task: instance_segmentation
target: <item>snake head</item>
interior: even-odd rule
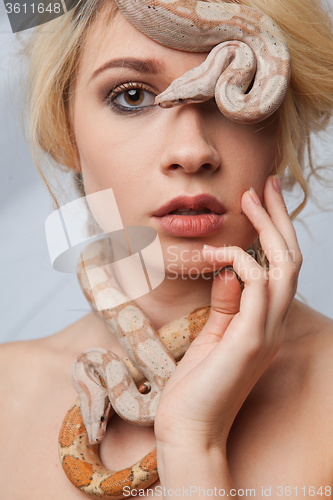
[[[170,97],[168,100],[168,98],[164,96],[160,98],[161,94],[155,98],[155,104],[159,105],[162,108],[170,108],[185,104],[189,104],[194,103],[203,102],[207,100],[207,98],[202,99],[201,96],[197,99],[189,98],[174,98]]]
[[[103,439],[106,431],[106,427],[110,413],[111,406],[104,380],[98,373],[98,366],[93,362],[87,358],[87,351],[74,361],[72,367],[71,378],[73,386],[77,390],[80,402],[80,408],[83,421],[86,428],[90,445],[100,443]]]
[[[101,401],[102,405],[104,402],[104,410],[102,415],[100,415],[100,411],[96,416],[96,412],[91,412],[86,419],[86,423],[85,426],[87,431],[89,443],[92,444],[99,444],[103,441],[105,434],[108,420],[111,408],[111,404],[109,398],[105,398]],[[84,409],[82,412],[81,400],[80,405],[82,417],[84,422],[85,418],[83,417]]]
[[[207,65],[210,65],[211,56],[214,56],[214,49],[211,55],[200,65],[188,71],[178,78],[173,81],[164,91],[155,97],[155,104],[163,108],[169,108],[180,105],[187,104],[204,102],[214,97],[216,80],[220,76],[220,72],[215,71],[216,75],[211,76],[207,80]]]

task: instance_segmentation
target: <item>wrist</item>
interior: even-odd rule
[[[203,468],[207,468],[207,471],[211,472],[215,469],[220,472],[222,467],[223,468],[227,467],[227,460],[225,451],[217,447],[203,448],[195,443],[191,443],[187,445],[183,443],[176,446],[157,443],[156,449],[159,473],[166,471],[170,473],[171,471],[184,470],[184,467],[193,471],[200,468],[200,473],[203,473]],[[179,469],[179,464],[182,467]]]
[[[209,454],[218,451],[226,454],[226,444],[229,432],[229,429],[224,430],[220,427],[217,429],[213,430],[212,427],[195,425],[193,423],[186,426],[173,424],[172,426],[164,426],[158,430],[155,428],[155,434],[157,445],[162,451],[164,450],[171,453],[177,449],[185,449],[190,450],[195,453]]]
[[[197,444],[192,442],[188,447],[184,444],[177,446],[157,443],[157,463],[161,484],[165,491],[181,491],[183,490],[191,492],[191,496],[195,499],[203,496],[206,491],[214,492],[223,491],[228,491],[233,488],[232,482],[228,467],[225,450],[218,447],[202,448]],[[166,495],[164,500],[168,500],[168,495]],[[215,492],[213,496],[218,496]]]
[[[176,444],[156,442],[156,452],[161,462],[170,462],[172,465],[175,461],[180,461],[193,464],[197,462],[200,464],[203,460],[207,463],[220,463],[222,464],[227,463],[226,452],[225,446],[203,446],[194,440],[188,441],[182,440]]]

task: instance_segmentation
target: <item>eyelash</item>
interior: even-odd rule
[[[152,90],[152,89],[145,85],[145,84],[133,82],[128,82],[118,86],[108,93],[104,100],[105,100],[106,104],[112,108],[112,110],[121,114],[128,113],[136,113],[148,108],[151,108],[155,106],[154,104],[150,105],[133,107],[128,106],[124,106],[115,102],[118,97],[122,94],[130,90],[141,90],[147,92],[151,94],[156,95]]]

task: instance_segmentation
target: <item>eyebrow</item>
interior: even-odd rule
[[[164,70],[164,65],[157,61],[153,60],[144,60],[133,58],[120,58],[118,59],[110,60],[93,72],[90,81],[94,79],[98,75],[102,72],[111,68],[126,68],[131,69],[137,71],[141,73],[148,73],[155,74]]]

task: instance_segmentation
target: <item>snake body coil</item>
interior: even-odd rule
[[[115,410],[123,419],[138,425],[153,425],[160,395],[176,364],[207,321],[210,310],[209,306],[198,309],[162,328],[156,333],[148,318],[135,304],[126,298],[112,275],[108,274],[103,265],[105,258],[103,242],[94,242],[83,251],[79,279],[83,290],[94,311],[116,335],[127,355],[124,359],[104,349],[89,349],[78,357],[72,368],[72,381],[79,395],[65,417],[59,436],[59,452],[63,469],[73,485],[94,498],[123,498],[125,488],[144,488],[155,482],[158,476],[155,450],[131,467],[119,472],[106,470],[99,458],[98,445],[103,439],[108,421]],[[165,108],[186,103],[202,102],[215,97],[218,108],[230,120],[243,123],[257,123],[270,116],[279,107],[286,93],[290,76],[290,59],[287,47],[280,32],[271,19],[254,9],[233,3],[214,3],[192,0],[116,0],[117,5],[128,20],[142,32],[157,42],[174,49],[193,52],[209,52],[205,61],[176,80],[162,93],[156,97],[155,103]],[[93,297],[95,293],[105,294],[108,298],[124,296],[123,305],[97,312]],[[93,286],[93,294],[86,272],[90,268],[99,268],[99,279]],[[149,389],[143,393],[137,388],[147,380]]]
[[[112,352],[99,348],[88,349],[78,356],[72,367],[72,382],[79,395],[65,417],[59,435],[59,453],[63,469],[72,484],[94,498],[123,498],[125,487],[132,489],[147,487],[158,479],[155,449],[135,464],[121,471],[111,471],[106,469],[101,462],[98,452],[98,446],[104,437],[107,423],[115,411],[124,419],[137,425],[153,425],[157,406],[163,388],[175,367],[191,343],[201,330],[208,319],[210,306],[200,308],[168,324],[156,332],[145,314],[132,302],[128,300],[125,304],[101,311],[96,310],[91,287],[86,272],[90,268],[99,268],[100,276],[94,291],[110,294],[123,294],[114,277],[106,272],[103,266],[106,259],[104,241],[99,241],[87,246],[82,255],[78,276],[82,289],[95,312],[116,335],[128,356],[121,359]],[[147,380],[150,388],[148,394],[142,394],[137,388]]]
[[[186,73],[176,80],[162,93],[156,97],[155,102],[164,108],[186,103],[205,101],[215,96],[216,103],[221,112],[232,121],[244,123],[257,123],[272,115],[283,101],[288,87],[290,76],[290,58],[287,46],[279,29],[269,17],[255,9],[232,3],[214,3],[192,0],[116,0],[117,5],[124,15],[137,29],[160,44],[178,50],[193,52],[211,52],[204,63]]]

